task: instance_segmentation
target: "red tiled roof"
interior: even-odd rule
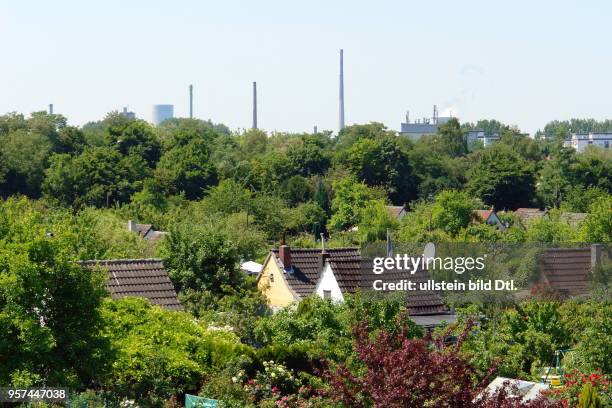
[[[556,290],[565,293],[570,296],[582,295],[588,293],[591,274],[591,248],[573,248],[571,249],[548,249],[543,252],[540,259],[542,270],[542,280]]]
[[[161,306],[169,310],[183,310],[183,307],[179,301],[174,287],[170,280],[161,260],[157,259],[119,259],[117,260],[96,260],[84,261],[80,264],[92,270],[99,268],[106,270],[108,275],[105,287],[113,299],[119,299],[129,296],[147,298],[152,304]]]
[[[473,214],[477,216],[482,220],[480,221],[487,221],[489,217],[490,217],[494,210],[490,209],[491,210],[475,210],[474,209]]]

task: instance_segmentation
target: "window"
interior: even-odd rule
[[[604,144],[605,148],[609,148],[609,141],[605,141]]]
[[[332,295],[331,297],[331,290],[324,290],[323,293],[323,299],[331,299]]]
[[[271,273],[270,272],[269,279],[271,283],[274,282],[274,275],[275,274]]]

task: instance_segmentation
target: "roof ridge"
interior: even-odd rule
[[[77,261],[80,263],[93,262],[99,263],[102,262],[139,262],[150,261],[163,262],[163,259],[159,258],[120,258],[118,259],[93,259]]]
[[[356,247],[338,247],[326,248],[327,251],[340,250],[360,250],[360,247],[354,246]],[[321,251],[321,248],[297,248],[291,247],[291,251]],[[274,251],[278,251],[278,248],[273,248],[270,250]]]

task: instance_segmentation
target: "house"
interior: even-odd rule
[[[266,297],[269,305],[273,310],[296,303],[309,296],[315,294],[324,299],[329,299],[334,302],[343,302],[347,294],[351,294],[360,290],[367,291],[372,288],[372,282],[368,280],[372,278],[372,260],[362,257],[358,248],[306,249],[295,249],[282,244],[279,249],[271,250],[265,261],[257,282],[258,287]],[[411,318],[419,325],[425,327],[437,327],[442,321],[455,322],[456,318],[437,293],[423,291],[409,294],[407,304]],[[388,271],[387,276],[391,279],[398,280],[406,277],[406,272]],[[424,270],[409,279],[425,280],[429,277]]]
[[[154,242],[167,235],[169,233],[162,231],[157,231],[152,228],[152,224],[140,224],[133,221],[129,220],[127,224],[128,231],[134,232],[138,234],[142,238],[146,240],[152,241]]]
[[[541,218],[547,214],[547,210],[541,210],[537,208],[517,208],[514,212],[523,223],[528,223],[536,219]]]
[[[564,142],[564,146],[573,148],[579,153],[583,152],[588,146],[595,146],[607,149],[609,149],[612,142],[612,132],[599,132],[595,133],[578,133],[572,134],[571,138]]]
[[[465,136],[467,144],[470,145],[474,144],[478,140],[485,148],[490,146],[494,143],[500,140],[501,137],[499,132],[492,133],[488,133],[481,129],[477,129],[473,130],[467,131]]]
[[[402,218],[406,215],[407,211],[405,205],[401,205],[403,206],[386,206],[387,210],[392,218],[397,221],[401,221]]]
[[[492,207],[490,210],[473,210],[473,218],[478,221],[487,223],[489,225],[495,225],[502,230],[506,229],[506,225],[501,221],[496,212]]]
[[[313,293],[325,264],[326,260],[334,261],[342,259],[360,259],[360,253],[358,248],[340,248],[328,249],[324,255],[320,249],[299,249],[291,248],[287,245],[281,245],[279,249],[272,249],[264,261],[261,272],[257,279],[257,285],[260,291],[266,296],[269,306],[273,309],[284,307],[300,301]]]
[[[601,260],[604,249],[603,245],[595,244],[589,247],[583,248],[562,248],[548,249],[544,250],[540,257],[541,277],[540,282],[558,292],[570,297],[582,296],[588,294],[593,270]]]
[[[114,260],[91,260],[80,262],[83,266],[91,270],[100,269],[106,271],[107,275],[105,286],[112,299],[120,299],[126,297],[141,297],[149,300],[151,304],[160,306],[168,310],[183,310],[183,306],[178,299],[175,289],[164,267],[162,260],[158,259],[118,259]]]

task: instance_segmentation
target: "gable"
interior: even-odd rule
[[[325,298],[325,290],[330,292],[332,301],[336,302],[340,302],[344,301],[343,292],[340,287],[334,273],[332,268],[329,262],[327,262],[316,285],[315,292],[320,298]]]
[[[290,305],[295,302],[300,300],[299,295],[291,289],[285,277],[285,273],[273,255],[269,254],[265,261],[257,278],[257,286],[260,291],[266,298],[269,306],[273,308],[280,307],[284,307]]]

